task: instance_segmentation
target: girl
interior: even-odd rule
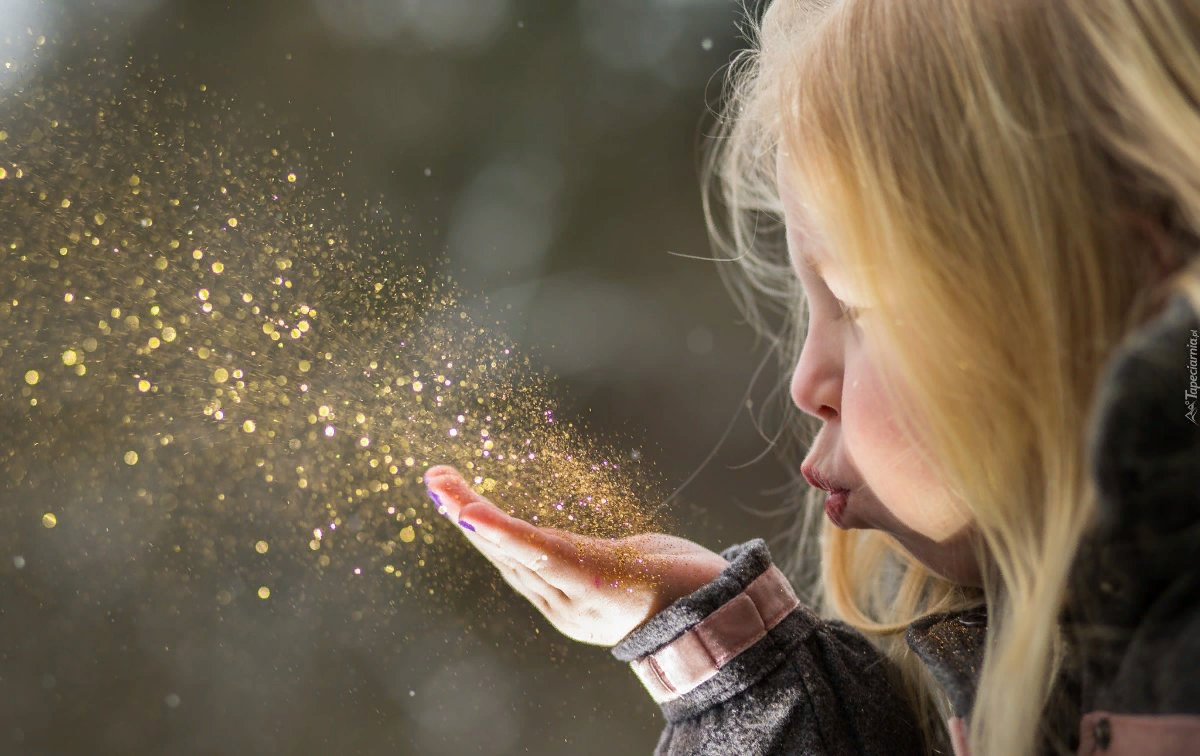
[[[713,238],[744,276],[727,280],[754,324],[769,332],[771,311],[785,316],[771,339],[793,371],[789,397],[813,422],[800,428],[805,521],[820,520],[819,571],[808,603],[799,602],[760,538],[717,553],[666,535],[600,542],[515,520],[478,495],[450,467],[431,467],[425,481],[446,515],[559,630],[576,640],[609,646],[640,677],[668,720],[657,754],[940,753],[1002,755],[1039,752],[1200,753],[1200,428],[1196,413],[1200,256],[1200,5],[1190,0],[775,0],[756,31],[754,49],[734,65],[733,90],[705,172],[717,201],[706,204]],[[648,579],[609,580],[632,549]]]

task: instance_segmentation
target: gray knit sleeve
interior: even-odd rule
[[[659,705],[667,722],[654,756],[762,756],[806,754],[921,754],[919,732],[913,716],[896,686],[894,667],[865,638],[843,623],[823,620],[802,604],[698,687]],[[713,581],[677,601],[634,630],[612,649],[613,656],[626,663],[642,658],[678,638],[736,596],[773,565],[764,540],[754,539],[721,552],[732,563]]]

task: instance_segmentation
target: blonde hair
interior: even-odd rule
[[[1099,371],[1123,338],[1153,313],[1167,291],[1181,291],[1200,312],[1200,262],[1194,246],[1200,215],[1200,8],[1184,0],[909,0],[905,2],[776,0],[748,31],[753,43],[729,68],[730,87],[704,167],[705,213],[716,249],[735,265],[718,266],[738,306],[790,369],[799,355],[807,327],[807,307],[783,246],[775,161],[781,154],[796,174],[806,211],[873,305],[863,331],[888,378],[883,382],[916,453],[923,453],[976,524],[985,579],[982,592],[955,585],[926,569],[890,536],[878,531],[840,531],[823,520],[816,491],[797,490],[804,506],[792,534],[801,542],[788,569],[809,566],[819,543],[819,573],[809,569],[810,601],[867,634],[896,662],[930,748],[946,743],[947,704],[903,639],[903,630],[921,616],[987,602],[991,619],[969,735],[976,756],[1029,753],[1042,733],[1064,649],[1058,626],[1070,565],[1096,505],[1082,438]],[[778,449],[789,459],[810,444],[818,425],[795,414],[782,384],[762,411],[784,417]],[[1187,264],[1158,287],[1150,287],[1153,250]]]

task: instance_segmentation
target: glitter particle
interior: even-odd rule
[[[54,528],[57,524],[57,518],[55,514],[49,512],[42,515],[42,523],[45,528],[50,529]]]
[[[268,552],[269,548],[268,542],[264,540],[260,540],[255,543],[255,548],[256,552],[260,554],[264,554]]]
[[[71,366],[75,365],[79,359],[79,354],[73,349],[68,349],[62,353],[62,361],[64,365]]]
[[[131,450],[126,452],[124,456],[124,460],[126,464],[132,466],[137,464],[139,458],[137,452]]]
[[[257,594],[259,598],[264,600],[269,598],[271,594],[270,588],[264,585],[259,587]]]

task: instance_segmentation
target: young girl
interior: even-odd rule
[[[1200,428],[1196,410],[1200,271],[1200,5],[1190,0],[775,0],[760,23],[753,52],[740,59],[707,176],[727,216],[707,206],[713,236],[745,278],[728,279],[754,324],[769,328],[762,304],[787,317],[773,341],[793,371],[789,397],[813,422],[802,426],[804,512],[821,520],[819,576],[809,606],[799,601],[760,538],[716,553],[678,538],[648,535],[604,543],[514,519],[481,497],[450,467],[433,467],[425,475],[429,490],[477,548],[564,634],[607,647],[639,676],[668,719],[658,754],[850,754],[1200,753]],[[653,580],[608,580],[633,550]]]

